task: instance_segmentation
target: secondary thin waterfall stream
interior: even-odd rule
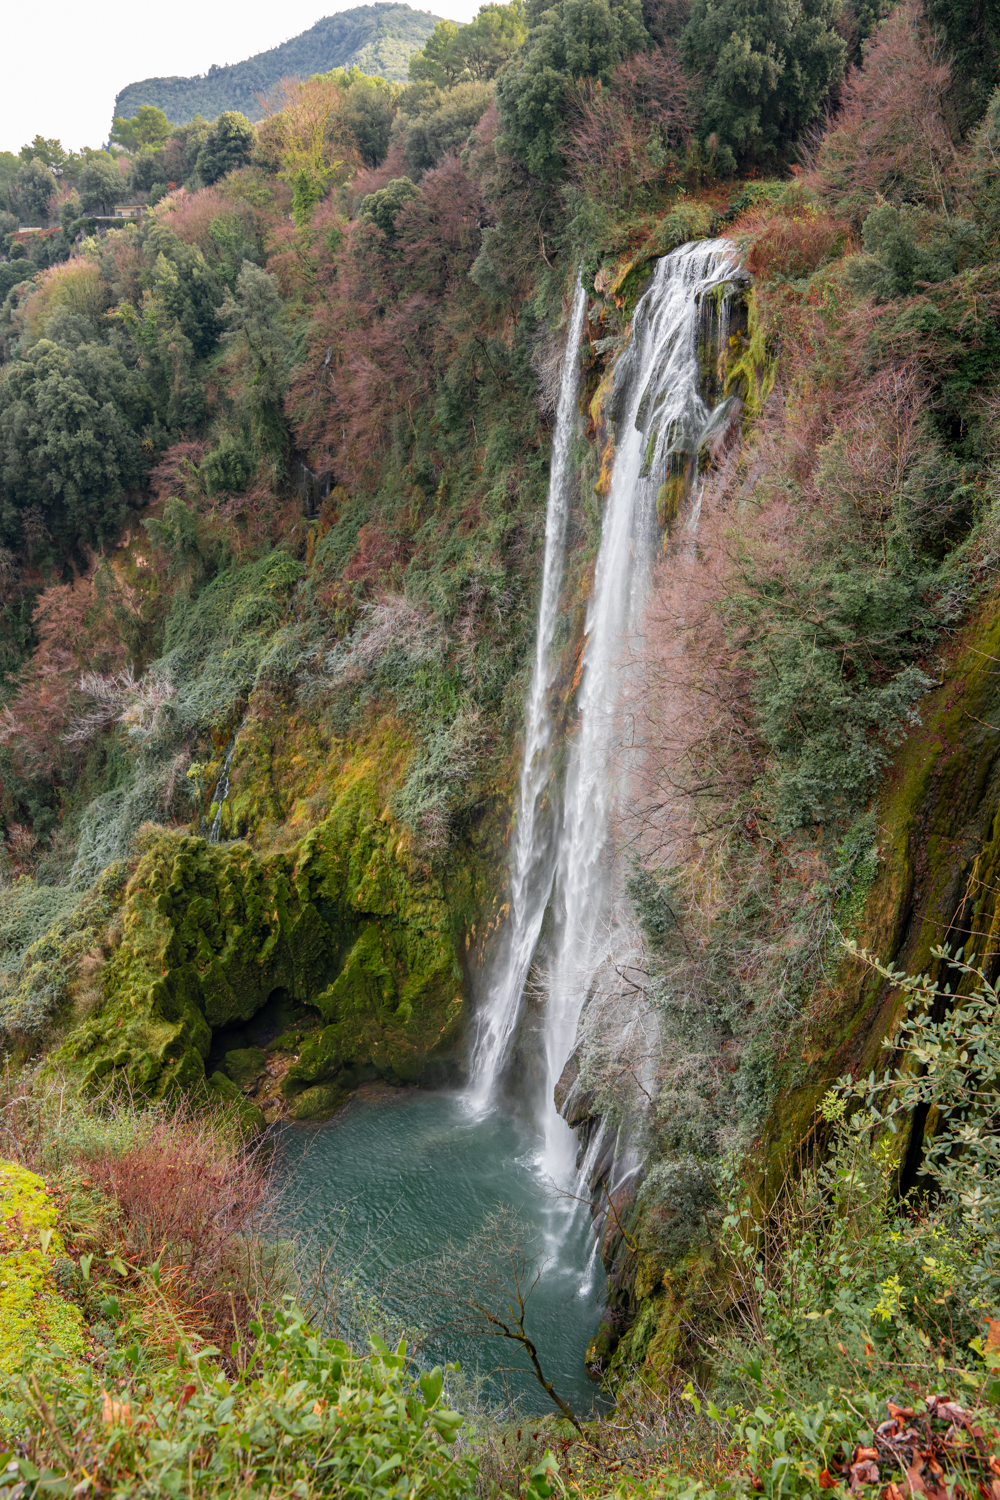
[[[532,677],[526,707],[526,729],[510,875],[510,916],[503,938],[503,955],[495,967],[490,994],[479,1013],[470,1071],[470,1099],[478,1109],[488,1104],[517,1026],[524,988],[551,892],[554,869],[552,816],[544,817],[543,803],[551,781],[552,724],[548,701],[553,672],[551,656],[564,568],[566,522],[571,481],[570,453],[580,376],[578,350],[588,298],[578,278],[567,328],[550,468],[542,584]]]

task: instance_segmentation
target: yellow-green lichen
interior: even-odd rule
[[[727,367],[725,395],[738,395],[743,402],[747,417],[751,419],[760,416],[776,379],[777,361],[769,352],[765,333],[760,320],[756,294],[751,290],[746,293],[747,333],[735,332],[730,337],[731,354]]]
[[[0,1376],[15,1376],[30,1358],[32,1349],[40,1345],[61,1350],[68,1357],[80,1356],[85,1350],[81,1310],[61,1296],[50,1282],[54,1258],[64,1252],[64,1244],[56,1226],[56,1210],[40,1177],[13,1163],[0,1161]]]

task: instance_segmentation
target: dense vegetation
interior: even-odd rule
[[[162,109],[172,125],[184,126],[197,116],[213,119],[226,111],[237,111],[256,121],[262,115],[261,99],[287,78],[299,79],[336,68],[353,68],[397,82],[406,81],[409,57],[423,46],[438,22],[431,13],[384,1],[378,4],[356,6],[319,20],[308,30],[274,48],[238,63],[212,66],[207,74],[191,77],[152,78],[129,84],[115,98],[114,114],[131,120],[144,105]]]
[[[18,1339],[0,1339],[2,1491],[117,1494],[260,1493],[721,1493],[991,1494],[997,1472],[995,952],[1000,854],[996,583],[1000,456],[1000,99],[995,21],[989,6],[606,0],[487,4],[468,28],[438,22],[399,84],[342,67],[278,83],[258,124],[221,96],[179,128],[160,99],[115,116],[112,151],[71,153],[40,137],[0,163],[8,208],[0,269],[0,695],[0,1024],[6,1058],[1,1299]],[[574,1061],[573,1122],[641,1120],[643,1173],[606,1208],[609,1308],[587,1358],[617,1394],[616,1415],[579,1431],[550,1417],[521,1429],[480,1410],[473,1436],[443,1402],[475,1399],[455,1373],[420,1372],[376,1311],[357,1313],[375,1352],[331,1342],[324,1300],[267,1234],[265,1159],[241,1142],[266,1120],[322,1117],[362,1082],[454,1079],[461,1065],[468,978],[496,926],[534,613],[564,302],[579,272],[588,295],[583,396],[554,708],[569,717],[614,435],[614,364],[652,264],[680,242],[726,234],[746,265],[716,383],[740,403],[726,440],[705,455],[697,546],[675,544],[683,476],[661,476],[663,543],[630,716],[649,752],[620,838],[639,935],[627,983],[648,1008],[651,1055],[622,1057],[617,1013],[593,1006]],[[143,205],[142,220],[116,229],[100,222],[123,196]]]

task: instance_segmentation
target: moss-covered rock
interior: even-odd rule
[[[256,1104],[245,1098],[241,1089],[221,1071],[215,1071],[208,1077],[207,1086],[210,1096],[225,1106],[230,1119],[243,1135],[252,1137],[263,1131],[267,1123],[263,1112]]]
[[[343,1105],[356,1085],[356,1076],[351,1072],[339,1076],[335,1082],[313,1086],[305,1090],[295,1098],[292,1110],[293,1117],[300,1122],[327,1118]]]
[[[774,386],[777,373],[777,360],[768,342],[761,320],[756,292],[750,287],[739,297],[738,316],[731,321],[729,337],[730,348],[725,373],[725,394],[738,396],[744,405],[746,419],[751,420],[760,416]],[[729,284],[724,284],[719,291],[726,291]]]
[[[227,1077],[240,1088],[246,1088],[253,1084],[263,1071],[266,1060],[266,1053],[259,1047],[231,1049],[225,1056],[223,1070]]]
[[[923,701],[920,724],[901,748],[877,809],[879,860],[874,876],[866,875],[867,896],[855,933],[860,944],[910,972],[935,972],[931,951],[937,944],[995,955],[1000,883],[1000,736],[994,726],[1000,717],[1000,692],[994,664],[1000,653],[1000,607],[991,600],[956,644],[942,684]],[[900,993],[847,957],[815,993],[801,1047],[801,1081],[779,1094],[766,1137],[769,1175],[777,1179],[784,1171],[788,1153],[809,1130],[818,1100],[835,1079],[847,1072],[859,1077],[880,1064],[883,1040],[900,1018]]]
[[[79,983],[82,960],[89,954],[94,961],[102,961],[101,944],[111,918],[123,899],[127,871],[119,862],[107,868],[93,888],[83,894],[70,888],[39,885],[25,875],[4,892],[4,908],[0,924],[0,1038],[10,1048],[23,1041],[32,1046],[45,1028],[74,995]]]
[[[151,836],[127,891],[120,947],[106,970],[104,1005],[69,1037],[58,1056],[92,1088],[121,1080],[136,1092],[156,1096],[174,1087],[189,1088],[203,1080],[214,1031],[230,1031],[255,1015],[278,989],[317,1009],[324,1025],[317,1039],[309,1039],[283,1090],[291,1096],[333,1079],[351,1065],[369,1065],[390,1081],[415,1081],[430,1059],[450,1056],[463,1021],[463,984],[449,910],[439,880],[412,854],[407,836],[391,818],[369,763],[362,762],[341,775],[329,815],[291,848],[260,856],[245,843],[214,845],[188,834],[160,831]],[[217,1093],[236,1083],[220,1072]]]
[[[64,1253],[63,1241],[56,1227],[57,1213],[41,1178],[14,1163],[0,1161],[0,1377],[15,1375],[30,1357],[33,1346],[57,1347],[70,1358],[82,1355],[85,1348],[81,1310],[58,1293],[52,1275],[54,1259]]]

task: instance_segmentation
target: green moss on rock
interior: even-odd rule
[[[343,1105],[356,1085],[357,1081],[353,1073],[343,1074],[333,1083],[323,1084],[306,1089],[295,1098],[292,1112],[295,1119],[299,1121],[306,1121],[327,1118]]]
[[[64,1254],[64,1244],[56,1226],[57,1216],[42,1179],[16,1164],[0,1161],[0,1378],[16,1375],[24,1366],[34,1346],[57,1347],[70,1358],[82,1355],[85,1348],[81,1310],[61,1296],[54,1286],[52,1272],[55,1258]]]
[[[216,1071],[206,1080],[209,1095],[224,1106],[231,1120],[240,1132],[251,1137],[258,1134],[264,1130],[266,1123],[264,1115],[260,1108],[244,1097],[241,1089],[221,1071]]]
[[[157,1096],[175,1087],[190,1089],[203,1080],[214,1030],[233,1028],[255,1016],[277,989],[317,1008],[324,1024],[319,1041],[308,1041],[286,1087],[291,1095],[332,1080],[350,1065],[369,1065],[392,1082],[419,1079],[431,1056],[448,1056],[457,1042],[463,1019],[463,985],[449,911],[439,880],[412,854],[407,836],[390,817],[368,761],[342,775],[329,815],[290,849],[259,856],[247,844],[212,845],[188,834],[160,831],[150,838],[127,891],[120,947],[105,972],[105,1002],[93,1018],[69,1035],[58,1061],[78,1069],[90,1089],[122,1081],[139,1093]]]
[[[266,1053],[258,1047],[231,1049],[225,1056],[223,1070],[227,1077],[240,1088],[246,1088],[253,1084],[263,1071],[266,1060]]]

